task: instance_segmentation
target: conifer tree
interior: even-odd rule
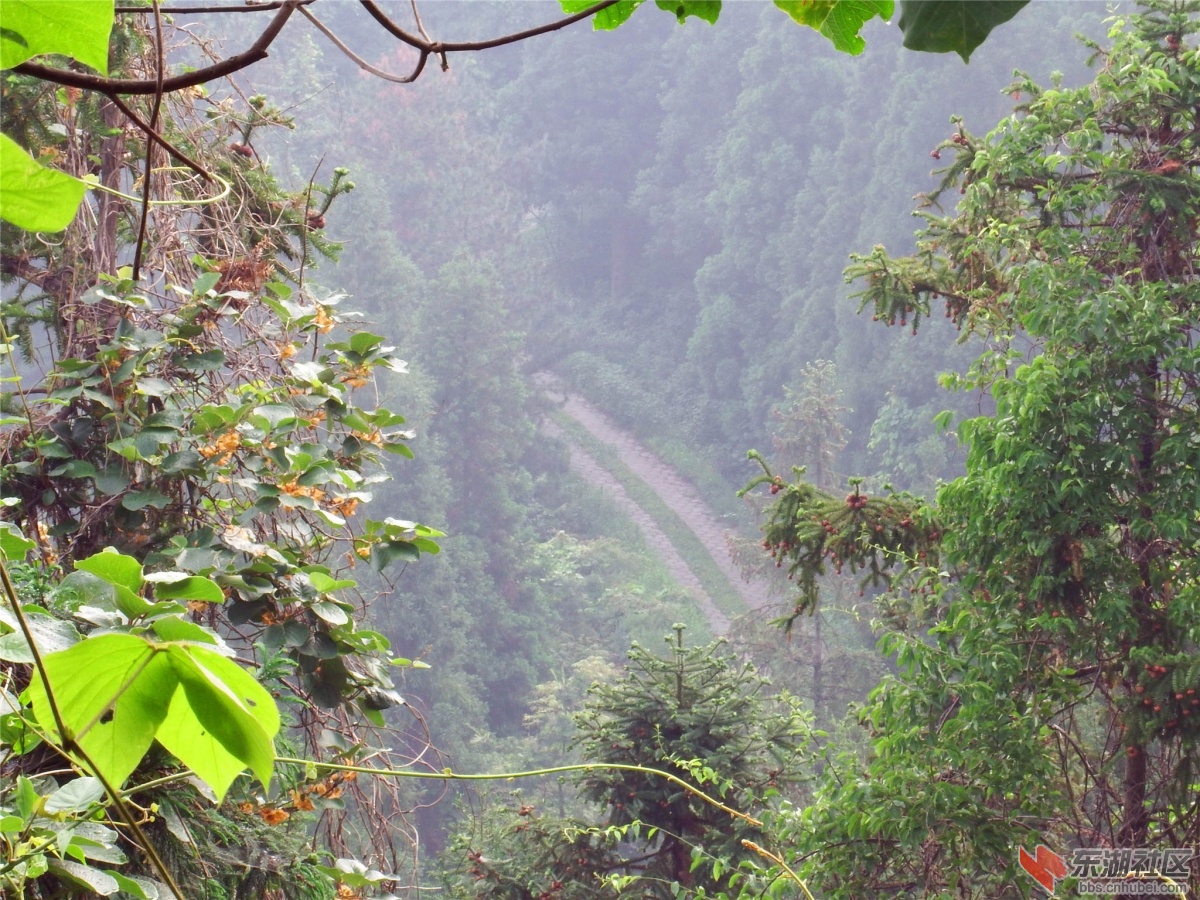
[[[585,822],[542,816],[528,804],[498,818],[478,845],[461,836],[455,845],[467,867],[448,876],[452,897],[560,898],[629,895],[651,898],[712,895],[714,891],[762,890],[754,854],[743,842],[764,842],[761,824],[733,815],[646,768],[671,773],[734,810],[756,816],[810,774],[811,721],[792,696],[768,694],[768,683],[747,663],[722,653],[722,641],[700,647],[685,647],[682,626],[676,626],[669,654],[664,657],[634,643],[624,676],[616,682],[594,685],[584,710],[576,717],[576,739],[584,759],[596,764],[581,779],[581,793],[604,811],[596,820]]]

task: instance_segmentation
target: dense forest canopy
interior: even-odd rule
[[[1197,208],[1197,11],[1188,3],[1153,2],[1109,21],[1095,4],[657,2],[385,5],[288,2],[197,7],[3,1],[2,341],[8,368],[0,415],[5,604],[0,605],[0,883],[10,896],[365,897],[441,892],[458,897],[1029,896],[1040,888],[1064,890],[1073,851],[1142,853],[1147,883],[1197,883],[1196,699],[1194,306]],[[736,558],[774,602],[754,610],[666,499],[681,472],[712,506]],[[655,474],[646,481],[574,415],[603,409]],[[708,591],[704,603],[624,511],[631,503]],[[578,461],[587,453],[616,488],[589,486]],[[456,781],[485,773],[535,772],[523,781]]]

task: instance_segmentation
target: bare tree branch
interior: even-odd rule
[[[262,6],[222,7],[179,7],[161,12],[245,12],[276,8],[278,12],[251,47],[244,52],[203,68],[170,78],[139,80],[110,78],[26,62],[14,67],[12,71],[51,83],[101,92],[107,95],[144,95],[174,92],[215,80],[246,68],[268,56],[268,49],[294,11],[310,4],[315,0],[278,0]],[[317,25],[340,49],[373,74],[401,83],[416,81],[430,54],[441,57],[443,68],[447,68],[447,54],[455,52],[480,51],[519,42],[537,36],[553,32],[588,18],[620,1],[603,0],[580,12],[541,26],[487,40],[463,42],[442,42],[429,40],[418,17],[418,24],[423,36],[414,36],[389,19],[372,0],[360,0],[363,6],[390,35],[419,51],[420,57],[414,72],[407,77],[389,76],[366,65],[326,28]],[[150,10],[122,7],[119,12],[144,12]]]
[[[370,64],[356,54],[344,43],[337,36],[334,32],[325,25],[312,13],[302,7],[299,11],[340,50],[364,70],[375,76],[392,83],[407,84],[415,81],[423,71],[429,55],[429,51],[424,49],[420,50],[418,61],[412,72],[406,76],[399,76],[384,71]]]
[[[244,52],[211,65],[177,76],[164,79],[160,85],[157,79],[138,80],[109,78],[25,62],[15,67],[11,71],[52,83],[100,92],[105,94],[146,95],[158,92],[169,93],[206,83],[244,69],[268,56],[267,49],[278,35],[295,9],[313,0],[283,0],[276,15],[251,47]]]
[[[240,6],[202,6],[161,8],[160,12],[164,15],[173,14],[197,14],[259,12],[275,10],[283,6],[288,0],[272,0],[272,2],[256,3]],[[153,7],[144,6],[126,7],[115,7],[114,12],[118,14],[145,14],[153,11]]]
[[[488,40],[465,42],[432,42],[412,35],[390,20],[378,7],[374,0],[359,0],[364,8],[393,36],[417,49],[440,55],[452,52],[477,51],[506,45],[558,30],[590,17],[615,4],[620,0],[603,0],[580,12],[548,24]]]
[[[145,169],[143,177],[143,190],[142,205],[132,267],[132,277],[135,282],[139,280],[145,245],[150,207],[154,166],[155,143],[149,139],[146,144]],[[149,124],[154,133],[158,131],[160,114],[163,97],[163,85],[165,70],[164,38],[162,24],[162,16],[158,0],[151,0],[154,13],[155,39],[155,76],[156,86]]]
[[[115,94],[107,95],[114,105],[152,141],[158,144],[171,156],[196,172],[208,182],[212,183],[216,180],[204,167],[190,158],[160,135],[132,109],[127,105]]]

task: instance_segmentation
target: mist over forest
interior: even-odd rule
[[[638,26],[604,34],[581,28],[466,58],[409,86],[380,83],[309,30],[299,30],[244,82],[244,94],[263,93],[298,121],[294,133],[264,133],[258,151],[297,186],[337,164],[350,169],[357,190],[333,205],[326,230],[345,244],[336,266],[323,262],[314,280],[347,293],[370,325],[395,341],[413,373],[386,385],[417,434],[414,462],[403,461],[377,502],[448,531],[441,555],[405,570],[390,601],[375,609],[401,653],[432,664],[404,686],[422,708],[437,745],[462,769],[507,769],[555,759],[528,727],[546,690],[563,691],[572,667],[592,659],[619,668],[632,638],[654,648],[676,620],[689,623],[688,641],[703,644],[711,628],[606,496],[569,473],[564,446],[537,429],[551,405],[532,376],[547,371],[693,482],[732,536],[755,538],[756,513],[734,495],[754,473],[745,451],[786,445],[788,390],[801,390],[807,365],[826,360],[834,367],[821,387],[834,401],[846,441],[824,480],[838,489],[849,474],[925,494],[962,471],[958,442],[932,425],[944,408],[970,412],[979,401],[938,388],[942,371],[965,369],[976,350],[939,319],[915,335],[903,327],[883,328],[860,314],[842,274],[851,254],[882,244],[900,254],[913,248],[913,194],[935,187],[933,150],[953,135],[952,115],[981,132],[1011,111],[1014,69],[1073,86],[1090,78],[1076,32],[1103,34],[1104,10],[1095,3],[1041,3],[979,49],[970,61],[903,51],[893,28],[868,26],[866,55],[850,58],[784,24],[765,3],[733,3],[723,11],[720,27],[644,15]],[[884,670],[872,648],[871,610],[846,586],[855,622],[828,622],[824,721],[836,722]],[[736,645],[781,685],[812,694],[803,623],[789,650],[766,624],[791,606],[784,586],[764,609],[741,613],[736,596],[727,605],[748,643]],[[435,3],[423,12],[429,32],[467,40],[553,19],[551,4]],[[335,5],[328,23],[364,57],[387,71],[406,72],[416,55],[397,48],[360,9]],[[782,465],[807,464],[802,451]]]
[[[717,23],[647,8],[611,32],[584,23],[479,53],[435,54],[416,83],[399,83],[419,54],[357,3],[315,3],[230,80],[195,87],[192,112],[163,111],[174,139],[234,187],[223,203],[139,226],[131,202],[113,241],[111,276],[61,289],[84,265],[4,224],[6,343],[18,381],[66,362],[39,444],[33,416],[7,394],[2,445],[16,585],[66,647],[130,627],[144,640],[208,642],[247,663],[284,709],[275,765],[290,766],[269,786],[232,770],[212,810],[193,784],[157,801],[168,813],[94,839],[131,860],[140,896],[167,896],[167,869],[208,897],[1029,897],[1048,868],[1016,847],[1197,847],[1192,698],[1199,685],[1192,475],[1178,474],[1179,508],[1146,498],[1168,488],[1167,471],[1189,474],[1199,88],[1194,12],[1155,2],[1125,70],[1089,63],[1116,18],[1136,11],[1085,0],[1031,2],[970,55],[915,53],[879,18],[854,57],[796,24],[775,3],[726,2]],[[568,4],[439,0],[388,12],[440,40],[477,41],[555,21]],[[5,619],[2,764],[35,794],[63,790],[45,761],[21,770],[23,702],[44,725],[54,704]],[[49,147],[76,131],[73,88],[38,93],[19,71],[5,83],[6,126],[18,143]],[[257,14],[172,16],[171,66],[182,72],[245,48]],[[18,868],[29,897],[96,888],[97,877],[56,862]],[[153,781],[188,751],[162,739],[122,776]],[[152,76],[152,30],[131,27],[114,59]],[[1140,283],[1174,313],[1092,299]],[[61,324],[76,301],[117,312],[66,338]],[[1120,414],[1150,407],[1155,438],[1123,439]],[[0,810],[31,835],[37,816],[0,792]],[[139,182],[131,151],[113,182],[135,200]],[[449,774],[541,772],[531,778],[454,782]],[[112,107],[77,132],[111,139]],[[187,606],[155,613],[120,592]],[[367,777],[389,765],[428,779]],[[87,159],[87,152],[45,150],[39,160]]]

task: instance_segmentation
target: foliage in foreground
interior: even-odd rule
[[[402,416],[358,398],[380,370],[405,371],[380,335],[344,328],[339,296],[321,292],[305,278],[315,255],[337,253],[320,232],[330,203],[353,186],[338,169],[330,183],[287,194],[261,162],[228,150],[227,140],[284,119],[261,98],[253,98],[218,128],[196,117],[197,96],[175,97],[157,123],[164,138],[186,145],[225,192],[217,197],[200,179],[171,181],[150,155],[148,176],[140,171],[139,143],[120,127],[113,100],[48,91],[29,77],[9,76],[4,82],[5,126],[42,156],[66,160],[79,176],[94,167],[98,193],[56,242],[4,225],[3,357],[7,368],[0,468],[4,488],[0,556],[6,565],[0,623],[3,778],[0,836],[6,851],[0,881],[7,894],[35,897],[70,892],[166,896],[200,873],[212,895],[269,889],[310,897],[390,879],[354,859],[337,869],[334,854],[361,855],[382,868],[395,861],[387,814],[329,842],[324,856],[303,853],[301,840],[321,815],[341,818],[346,796],[365,799],[352,782],[277,764],[277,745],[348,760],[369,752],[369,728],[384,726],[382,711],[402,703],[389,675],[399,660],[382,634],[366,626],[351,567],[378,568],[437,550],[434,531],[411,522],[360,518],[387,452],[410,457]],[[137,71],[152,46],[137,28],[113,35],[121,64]],[[118,188],[139,177],[161,197],[139,211]],[[249,768],[258,784],[237,777]]]

